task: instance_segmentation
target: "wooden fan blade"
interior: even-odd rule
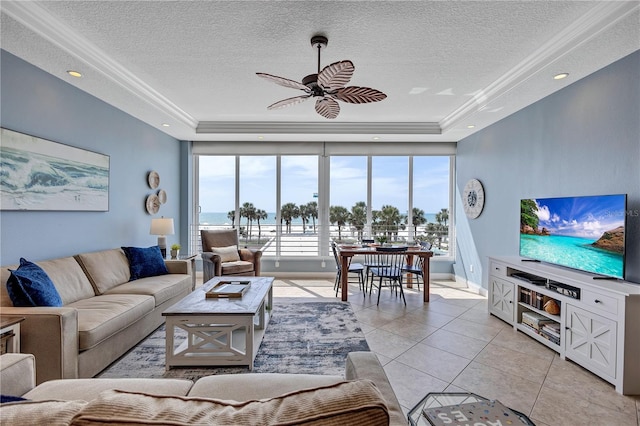
[[[326,98],[321,98],[316,101],[315,109],[317,113],[324,117],[329,119],[333,119],[337,117],[340,111],[340,107],[338,103],[333,99],[324,97]]]
[[[268,74],[264,73],[256,73],[258,76],[282,86],[290,88],[299,89],[308,92],[310,92],[309,88],[301,83],[288,79],[281,77]]]
[[[328,90],[332,90],[344,87],[350,80],[354,72],[355,68],[352,62],[348,60],[346,60],[327,65],[318,75],[317,80],[318,84]]]
[[[277,102],[267,107],[269,110],[281,108],[297,104],[307,100],[307,99],[311,97],[311,95],[301,95],[303,96],[299,96],[285,99]]]
[[[333,96],[338,99],[345,102],[359,104],[364,103],[377,102],[383,100],[387,97],[383,92],[367,87],[350,86],[338,89],[333,95]]]

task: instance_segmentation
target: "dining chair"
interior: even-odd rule
[[[395,251],[391,250],[382,254],[377,255],[380,259],[381,266],[370,267],[369,271],[372,275],[371,287],[376,286],[378,289],[378,294],[377,305],[379,305],[381,292],[382,287],[389,287],[392,293],[398,294],[398,291],[402,297],[403,301],[406,307],[406,299],[404,293],[402,284],[403,278],[403,267],[405,263],[405,248],[400,248]]]
[[[348,260],[349,262],[347,274],[352,273],[357,274],[359,287],[363,294],[363,298],[366,294],[366,283],[364,277],[364,266],[360,263],[356,262],[352,262],[353,257],[349,257]],[[336,243],[332,241],[331,244],[334,257],[336,264],[337,271],[336,278],[334,284],[334,288],[337,296],[341,286],[342,266],[340,257],[338,255],[337,250]]]
[[[424,263],[424,258],[419,256],[413,256],[413,264],[406,263],[403,267],[403,272],[406,273],[411,274],[416,276],[417,282],[418,290],[420,290],[420,279],[424,283],[423,269]],[[429,242],[424,241],[420,242],[421,250],[430,250],[433,245]]]
[[[373,267],[374,268],[388,266],[385,262],[382,255],[376,254],[375,252],[371,252],[363,255],[364,259],[363,266],[364,264],[364,278],[366,286],[369,290],[370,295],[371,293],[372,285],[369,283],[373,280],[373,276],[371,271]]]
[[[416,279],[418,291],[420,291],[420,280],[424,281],[423,270],[424,258],[414,254],[412,263],[407,263],[405,258],[405,263],[402,268],[402,271],[405,273],[411,274],[416,276]]]

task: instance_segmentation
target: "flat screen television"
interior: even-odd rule
[[[542,261],[588,272],[601,276],[624,279],[625,261],[625,242],[626,194],[612,195],[521,199],[520,238],[519,255],[529,259]]]

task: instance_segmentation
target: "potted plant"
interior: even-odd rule
[[[176,260],[179,254],[179,251],[181,247],[180,244],[173,244],[171,247],[171,258]]]

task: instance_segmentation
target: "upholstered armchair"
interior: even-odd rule
[[[226,275],[249,276],[259,276],[262,251],[243,248],[239,248],[238,236],[236,229],[227,229],[223,230],[201,230],[203,269],[203,282],[206,282],[216,276]]]

